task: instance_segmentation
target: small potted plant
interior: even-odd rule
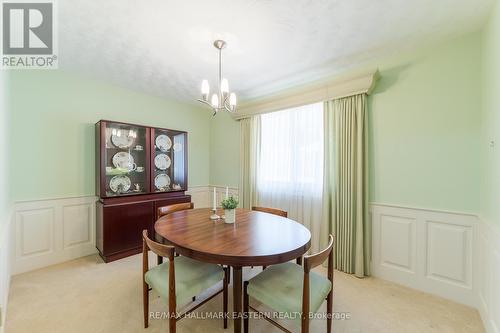
[[[235,209],[237,208],[238,204],[239,203],[237,199],[232,196],[227,197],[229,198],[224,199],[221,203],[222,208],[225,210],[225,223],[235,223],[235,218],[236,214]]]

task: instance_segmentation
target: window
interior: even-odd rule
[[[257,181],[257,192],[264,197],[268,194],[280,192],[281,195],[306,195],[321,196],[323,181],[323,103],[318,103],[281,111],[261,115],[261,133],[260,152],[258,156]]]

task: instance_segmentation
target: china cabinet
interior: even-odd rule
[[[153,225],[156,219],[157,207],[191,201],[190,196],[185,194],[188,182],[187,163],[187,132],[111,121],[102,120],[95,124],[96,158],[96,195],[100,198],[97,203],[96,232],[96,245],[102,258],[107,262],[122,258],[140,252],[142,244],[141,237],[142,230],[146,229],[153,233]]]

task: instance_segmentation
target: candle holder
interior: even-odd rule
[[[216,220],[220,219],[220,216],[216,214],[216,209],[212,209],[211,212],[212,210],[212,215],[210,217],[211,220]]]

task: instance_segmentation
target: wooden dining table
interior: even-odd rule
[[[210,220],[211,210],[207,208],[201,208],[172,213],[157,220],[154,227],[156,234],[157,241],[167,243],[175,246],[175,251],[181,255],[200,261],[231,266],[233,270],[233,287],[234,333],[240,333],[242,320],[242,268],[246,266],[267,266],[283,263],[297,258],[306,253],[310,246],[311,236],[309,230],[302,225],[290,219],[262,212],[240,209],[236,210],[236,222],[232,224],[226,224],[223,219],[215,220]],[[218,214],[223,216],[223,211],[219,210]]]

